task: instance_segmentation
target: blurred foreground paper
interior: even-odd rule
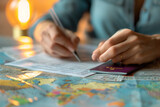
[[[14,60],[5,53],[4,52],[0,52],[0,65],[3,64],[14,61]]]
[[[95,46],[85,45],[79,47],[78,53],[82,61],[83,62],[79,62],[73,57],[74,58],[64,59],[59,59],[51,57],[44,53],[41,53],[29,58],[19,60],[14,62],[9,63],[5,64],[8,65],[20,67],[25,68],[31,70],[39,71],[43,71],[48,72],[61,74],[66,75],[76,76],[81,77],[85,77],[93,74],[95,73],[92,73],[88,70],[90,69],[100,64],[101,63],[95,62],[94,63],[91,59],[91,55],[92,51],[96,48]]]

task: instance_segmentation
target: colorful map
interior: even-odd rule
[[[160,81],[142,80],[128,80],[121,82],[108,82],[86,78],[82,78],[66,76],[48,73],[46,73],[39,71],[29,71],[24,69],[20,69],[12,67],[1,65],[0,68],[0,107],[13,107],[17,106],[24,107],[63,107],[61,106],[68,107],[160,107]]]

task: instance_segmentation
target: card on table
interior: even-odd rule
[[[100,73],[116,74],[119,75],[125,75],[135,71],[145,66],[143,65],[124,65],[120,63],[112,63],[112,61],[108,61],[108,62],[102,64],[94,68],[90,69],[91,72]]]

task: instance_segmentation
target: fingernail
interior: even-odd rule
[[[96,61],[98,56],[97,54],[93,54],[92,57],[93,60]]]
[[[103,62],[101,61],[100,61],[99,57],[97,60],[99,62]]]
[[[100,58],[99,59],[98,61],[100,62],[104,62],[104,60]]]
[[[105,62],[104,58],[102,57],[104,56],[100,56],[99,59],[100,62]]]

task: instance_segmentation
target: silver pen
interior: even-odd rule
[[[52,18],[56,25],[60,27],[65,31],[64,27],[63,26],[58,17],[54,9],[52,7],[49,11],[50,14]],[[73,52],[72,53],[76,59],[80,62],[81,62],[80,58],[77,52],[75,51]],[[67,32],[65,32],[65,33],[66,33]]]

